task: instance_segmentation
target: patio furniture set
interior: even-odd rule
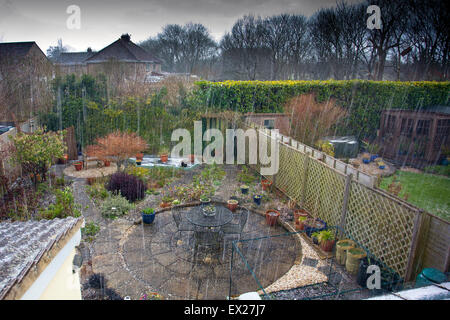
[[[247,221],[249,213],[249,209],[243,208],[237,209],[233,212],[223,205],[208,206],[204,205],[187,208],[179,207],[172,208],[172,212],[178,231],[183,232],[193,232],[195,251],[201,246],[209,247],[215,249],[219,249],[227,236],[237,236],[239,239]],[[206,213],[209,208],[213,208],[214,213],[210,214]],[[233,220],[237,221],[235,224]]]

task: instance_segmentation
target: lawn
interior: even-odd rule
[[[380,186],[381,189],[388,190],[388,188],[394,179],[401,184],[401,190],[398,197],[404,198],[407,194],[407,201],[412,204],[429,212],[435,214],[448,221],[450,221],[450,178],[431,174],[397,171],[395,175],[382,179]]]

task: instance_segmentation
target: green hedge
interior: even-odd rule
[[[242,112],[283,113],[283,106],[289,98],[305,93],[316,92],[318,101],[323,101],[330,98],[335,98],[339,104],[348,109],[349,113],[343,124],[337,128],[337,134],[355,135],[359,137],[374,137],[379,126],[381,110],[393,108],[414,109],[422,106],[447,105],[449,101],[450,82],[402,82],[355,80],[343,81],[330,80],[326,81],[236,81],[214,82],[202,81],[196,82],[197,87],[193,93],[194,97],[206,107],[221,110],[232,110]]]

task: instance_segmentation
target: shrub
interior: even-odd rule
[[[113,218],[113,219],[117,217],[125,214],[130,210],[134,208],[134,205],[131,203],[125,198],[119,195],[113,195],[105,199],[105,200],[101,205],[100,212],[101,210],[102,215],[106,217]],[[114,210],[111,208],[115,208]]]
[[[46,219],[65,218],[69,216],[78,217],[82,214],[79,210],[79,206],[74,202],[74,197],[70,187],[66,187],[62,190],[56,189],[54,192],[56,196],[56,203],[50,204],[48,208],[40,212],[38,216],[42,219]]]
[[[424,172],[429,173],[441,175],[445,176],[450,177],[450,166],[439,165],[436,165],[432,166],[428,166],[424,168]]]
[[[107,186],[107,190],[112,192],[119,193],[129,201],[133,202],[137,200],[143,199],[145,195],[146,187],[143,181],[136,177],[135,176],[120,172],[119,172],[112,175],[110,180]]]
[[[86,190],[90,197],[95,200],[103,200],[107,198],[110,194],[106,189],[104,184],[100,182],[95,182],[94,184],[90,185],[86,185]]]

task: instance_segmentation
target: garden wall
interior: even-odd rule
[[[338,129],[337,134],[350,135],[355,135],[360,138],[375,137],[380,121],[381,110],[392,108],[413,109],[422,107],[449,103],[450,82],[405,82],[356,80],[342,81],[329,80],[331,81],[236,81],[214,82],[202,81],[196,82],[197,88],[194,92],[194,96],[198,102],[210,108],[239,111],[244,113],[249,112],[276,113],[283,112],[283,106],[289,98],[306,93],[315,92],[319,101],[323,101],[330,98],[335,98],[335,100],[350,112]]]
[[[365,249],[382,261],[406,280],[412,280],[425,267],[434,267],[443,271],[448,270],[449,230],[449,224],[442,220],[437,221],[435,217],[379,189],[371,187],[353,179],[352,174],[345,174],[322,161],[314,158],[303,151],[301,145],[297,146],[288,145],[279,140],[280,136],[270,137],[264,132],[269,141],[274,138],[278,140],[280,149],[279,170],[277,175],[265,177],[272,181],[274,186],[311,213],[315,217],[322,219],[329,225],[341,226],[348,235],[363,245]],[[260,165],[250,165],[259,172]],[[430,218],[429,228],[423,221]]]

